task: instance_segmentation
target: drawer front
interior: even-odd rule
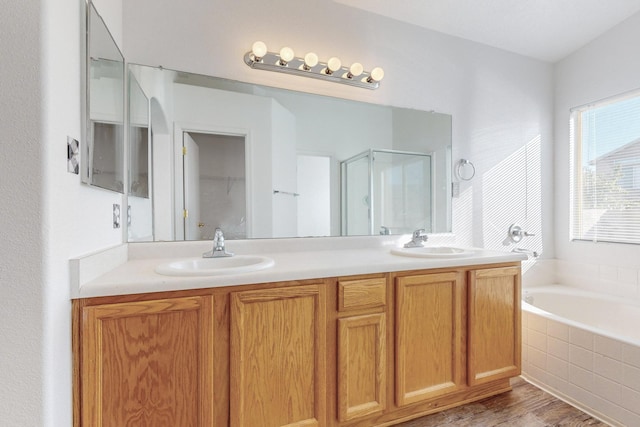
[[[340,280],[338,283],[339,287],[338,296],[338,311],[344,311],[368,308],[381,307],[386,305],[386,278],[381,277],[379,278],[373,278],[349,280]]]

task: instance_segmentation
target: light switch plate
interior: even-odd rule
[[[69,136],[67,138],[67,159],[68,173],[79,174],[79,141]]]

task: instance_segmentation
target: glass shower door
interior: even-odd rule
[[[413,153],[390,150],[369,150],[342,162],[342,235],[406,234],[421,228],[428,232],[433,231],[433,181],[432,158],[431,154]]]
[[[432,232],[432,177],[431,156],[427,154],[418,154],[387,151],[374,151],[372,160],[373,170],[373,230],[383,230],[387,229],[393,234],[404,234],[422,228],[427,232]]]
[[[365,152],[342,163],[342,235],[367,235],[371,234],[370,225],[371,214],[370,179],[370,159],[369,152]]]

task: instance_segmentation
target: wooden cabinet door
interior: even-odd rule
[[[386,331],[385,312],[367,315],[343,318],[338,320],[338,412],[340,421],[346,421],[380,412],[386,408]]]
[[[519,375],[521,368],[521,337],[520,286],[521,278],[520,267],[510,267],[473,270],[469,272],[468,305],[468,385],[480,384],[503,378],[507,378]]]
[[[211,297],[203,296],[89,306],[82,308],[81,381],[81,402],[82,425],[86,427],[108,427],[139,426],[143,427],[212,426],[213,358],[213,338]]]
[[[321,283],[301,286],[233,292],[231,296],[230,407],[231,427],[326,426],[326,287]]]
[[[464,368],[463,297],[464,285],[461,272],[447,272],[400,277],[396,277],[396,323],[395,327],[396,377],[396,405],[403,406],[423,401],[456,391],[464,386]]]

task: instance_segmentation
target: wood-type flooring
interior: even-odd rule
[[[544,427],[569,426],[573,427],[586,426],[594,426],[603,427],[607,425],[532,385],[519,377],[512,380],[512,391],[476,402],[399,424],[396,427],[439,427],[443,426],[458,427],[488,427],[492,426],[509,427]]]

